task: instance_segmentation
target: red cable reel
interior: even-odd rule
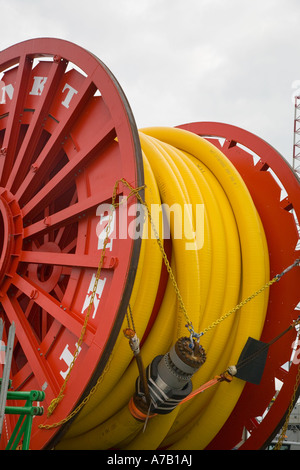
[[[95,281],[95,275],[102,250],[107,216],[99,207],[111,202],[112,190],[117,180],[124,177],[134,188],[143,185],[143,169],[138,135],[131,111],[123,92],[114,77],[100,61],[83,49],[68,42],[54,39],[37,39],[18,44],[0,53],[0,177],[0,315],[5,320],[7,332],[11,321],[16,323],[16,341],[12,366],[12,376],[15,390],[42,389],[46,392],[45,408],[57,396],[73,359]],[[268,241],[272,277],[294,262],[296,245],[299,238],[295,220],[300,220],[299,183],[294,173],[275,150],[259,138],[236,127],[217,123],[193,123],[181,127],[208,138],[224,152],[237,168],[246,182],[262,220]],[[125,237],[118,239],[111,234],[86,335],[75,364],[80,383],[71,374],[66,395],[49,419],[44,416],[34,418],[31,449],[50,447],[60,437],[56,428],[46,432],[38,428],[39,424],[57,422],[66,417],[92,386],[104,368],[119,331],[130,296],[139,255],[140,241]],[[261,385],[247,384],[233,413],[208,448],[232,448],[239,443],[244,427],[251,435],[240,448],[263,448],[282,419],[292,396],[297,368],[293,363],[288,371],[282,366],[289,360],[295,332],[291,333],[271,348]],[[269,341],[288,326],[297,316],[299,272],[296,268],[271,289],[269,306],[262,341]],[[283,386],[271,409],[260,423],[259,419],[274,398],[274,377],[282,379]],[[288,195],[280,199],[281,190],[269,169],[276,173]],[[9,437],[14,425],[14,418],[5,421],[5,432]],[[124,187],[118,187],[118,196],[129,194]],[[118,231],[118,216],[113,219],[114,230]],[[253,153],[258,160],[254,166]]]
[[[0,316],[4,319],[7,332],[12,321],[16,326],[16,338],[11,373],[15,390],[44,390],[46,395],[43,405],[47,409],[52,399],[57,397],[74,356],[95,281],[95,276],[102,251],[107,217],[105,209],[110,202],[116,179],[125,178],[134,188],[143,185],[143,169],[138,135],[132,113],[124,94],[113,75],[99,60],[85,50],[71,43],[55,39],[35,39],[18,44],[0,52],[0,70],[2,74],[0,92],[0,228],[1,246],[0,271]],[[112,222],[110,236],[84,340],[74,366],[75,373],[70,375],[67,392],[52,416],[48,420],[46,415],[34,418],[30,449],[41,449],[49,445],[59,430],[39,430],[38,425],[58,422],[69,414],[100,375],[112,349],[125,313],[133,284],[139,255],[140,241],[125,237],[118,239],[113,236],[118,230],[118,208]],[[17,418],[6,416],[3,435],[10,436]],[[118,186],[117,197],[128,194],[126,188]]]

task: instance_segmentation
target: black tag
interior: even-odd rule
[[[237,374],[234,376],[251,383],[259,385],[263,374],[268,353],[269,346],[267,344],[255,339],[249,337],[244,348],[243,349],[236,366],[237,368]]]

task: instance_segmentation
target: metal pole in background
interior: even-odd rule
[[[5,408],[7,397],[7,393],[9,386],[9,380],[11,365],[13,350],[15,334],[15,326],[14,321],[9,328],[9,332],[6,350],[5,361],[3,372],[3,375],[1,383],[0,400],[0,437],[1,439],[3,423],[5,412]],[[1,338],[2,340],[3,323],[2,318],[1,321],[2,325],[1,330]]]

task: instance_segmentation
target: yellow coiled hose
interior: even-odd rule
[[[259,216],[245,184],[237,171],[225,155],[206,140],[192,133],[177,128],[145,128],[140,133],[140,140],[143,153],[145,180],[145,200],[149,208],[154,204],[178,204],[183,208],[185,204],[192,204],[194,221],[188,229],[195,229],[196,204],[204,204],[204,217],[203,234],[199,249],[186,249],[191,240],[183,231],[182,238],[172,238],[172,268],[187,312],[196,332],[201,332],[244,299],[264,285],[269,279],[269,265],[267,244]],[[146,428],[130,414],[128,403],[134,392],[138,370],[122,328],[110,358],[109,368],[100,386],[79,414],[56,448],[61,449],[155,449],[163,447],[188,450],[205,448],[216,435],[230,415],[243,389],[245,382],[235,378],[231,384],[221,383],[179,406],[168,415],[158,415],[148,420]],[[266,290],[235,313],[200,337],[208,359],[192,379],[194,389],[224,371],[230,365],[236,364],[239,356],[249,336],[259,339],[263,328],[268,300],[268,291]],[[162,256],[150,224],[146,224],[144,229],[149,235],[143,238],[136,278],[130,302],[137,334],[141,339],[148,324],[157,293],[162,263]],[[141,349],[143,361],[146,367],[158,354],[165,354],[179,337],[188,335],[186,321],[178,307],[174,286],[169,278],[158,315]],[[159,235],[163,239],[163,228],[158,225]]]

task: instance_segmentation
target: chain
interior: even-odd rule
[[[186,326],[190,333],[191,345],[192,343],[192,338],[199,340],[201,336],[208,332],[241,308],[265,290],[280,280],[282,276],[300,263],[300,259],[296,259],[294,263],[283,271],[282,273],[275,275],[273,279],[269,281],[263,286],[228,312],[215,321],[200,333],[196,333],[190,320],[183,300],[177,283],[165,251],[163,245],[151,216],[151,213],[147,204],[141,197],[139,193],[125,180],[121,179],[120,181],[129,188],[131,189],[131,194],[135,194],[139,202],[146,207],[149,220],[157,241],[159,247],[168,273],[173,285],[178,301],[180,309],[184,316],[187,323]]]
[[[299,265],[300,261],[300,258],[297,258],[294,263],[280,273],[275,275],[274,277],[258,290],[249,296],[249,297],[242,301],[232,309],[228,312],[215,321],[209,326],[200,333],[200,337],[215,327],[220,323],[226,319],[232,314],[240,309],[254,298],[264,291],[266,289],[273,285],[274,283],[279,281],[285,274],[295,267]]]
[[[290,404],[289,406],[287,415],[283,426],[281,432],[280,436],[273,450],[280,450],[281,447],[284,440],[285,434],[286,433],[290,417],[290,416],[295,405],[296,397],[297,392],[300,384],[300,363],[298,366],[298,370],[294,387],[294,389]]]
[[[266,289],[279,280],[278,275],[276,275],[273,279],[269,281],[263,286],[258,290],[242,301],[232,309],[215,321],[209,326],[203,330],[200,334],[200,336],[204,335],[206,333],[217,326],[220,323],[226,319],[231,315],[236,312],[253,299],[261,293]]]
[[[103,380],[105,376],[109,369],[112,358],[112,356],[110,356],[108,361],[106,364],[102,374],[101,375],[98,379],[96,383],[89,393],[77,407],[65,418],[58,422],[47,425],[39,425],[38,427],[41,429],[49,430],[60,426],[66,423],[78,414],[78,413],[85,405],[96,391]]]
[[[102,251],[100,259],[95,278],[95,280],[91,296],[87,311],[82,328],[80,336],[78,340],[75,353],[67,374],[57,397],[52,400],[48,408],[47,413],[48,418],[51,416],[58,405],[64,397],[64,392],[77,358],[86,333],[87,326],[95,296],[104,260],[107,245],[109,241],[108,236],[110,229],[113,213],[111,210],[105,232],[105,237]],[[107,370],[106,366],[103,373],[99,378],[95,387],[83,401],[69,416],[57,423],[50,425],[39,425],[39,428],[44,429],[48,429],[59,426],[70,420],[75,414],[77,414],[88,400],[91,394],[95,393],[96,389],[102,381]],[[118,182],[116,182],[113,192],[112,201],[112,206],[113,210],[119,205],[116,201]]]
[[[132,191],[129,195],[134,194],[139,202],[145,207],[147,211],[147,215],[158,244],[160,250],[169,276],[173,285],[177,299],[178,299],[179,307],[184,316],[186,321],[189,326],[192,324],[188,316],[186,308],[173,272],[162,243],[152,218],[150,210],[147,203],[142,198],[137,190],[133,188],[126,180],[122,179],[120,181],[128,188]]]
[[[132,310],[130,304],[128,306],[129,314],[127,310],[126,313],[127,320],[128,328],[128,329],[132,329],[135,333],[135,326],[133,316]]]
[[[198,339],[203,335],[219,324],[273,284],[281,279],[281,277],[293,267],[299,264],[299,259],[291,266],[268,282],[261,288],[244,300],[231,310],[210,325],[199,334],[195,332],[192,323],[189,318],[186,308],[177,283],[162,243],[154,223],[148,206],[139,193],[145,186],[134,188],[123,178],[115,182],[112,198],[112,210],[110,214],[108,223],[106,227],[106,233],[101,256],[96,275],[93,290],[87,312],[78,342],[74,357],[62,386],[57,397],[50,402],[47,413],[47,417],[50,417],[64,396],[64,392],[72,370],[79,353],[81,345],[84,339],[88,322],[103,264],[106,248],[109,241],[108,235],[110,228],[114,210],[124,202],[123,198],[121,202],[116,203],[117,189],[120,182],[131,191],[125,199],[128,200],[133,194],[137,199],[146,209],[149,220],[160,250],[168,273],[174,288],[179,304],[179,308],[183,314],[187,323],[186,326],[190,333],[191,343],[193,338]],[[87,402],[103,380],[104,376],[108,370],[111,360],[111,356],[102,374],[95,385],[87,396],[71,414],[59,422],[49,425],[38,425],[42,429],[50,429],[65,423],[75,416]],[[128,321],[129,319],[128,314],[126,312]],[[131,319],[132,315],[130,311]]]

